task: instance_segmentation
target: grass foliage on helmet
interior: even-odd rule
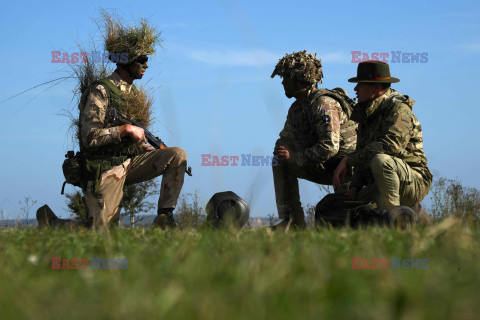
[[[306,53],[306,50],[294,52],[291,54],[286,54],[277,64],[271,76],[273,78],[276,74],[283,78],[286,77],[291,77],[301,82],[312,84],[322,83],[321,78],[323,77],[321,59],[316,59],[316,54]]]
[[[154,54],[156,50],[156,46],[161,44],[161,32],[157,30],[155,26],[152,26],[148,20],[141,18],[138,25],[130,25],[126,26],[123,20],[116,15],[105,10],[101,10],[101,14],[104,33],[103,35],[105,48],[110,54],[115,53],[128,53],[128,63],[143,55],[149,55]]]

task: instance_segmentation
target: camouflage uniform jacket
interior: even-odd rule
[[[106,116],[109,103],[108,95],[104,85],[98,84],[89,92],[85,103],[81,102],[79,106],[80,110],[80,122],[81,132],[80,132],[82,147],[89,149],[94,149],[111,144],[119,144],[122,140],[120,137],[119,126],[115,126],[109,122]],[[111,81],[121,92],[130,92],[133,85],[128,83],[121,79],[117,73],[113,72],[107,79]],[[146,150],[148,146],[146,143],[139,147]]]
[[[349,165],[354,167],[353,185],[360,187],[373,182],[373,177],[370,168],[370,164],[374,156],[379,153],[393,156],[404,160],[412,169],[421,174],[425,185],[429,187],[433,178],[427,166],[427,159],[423,150],[423,139],[421,125],[411,110],[415,101],[408,97],[403,95],[392,89],[388,89],[384,94],[369,103],[356,105],[352,114],[352,119],[359,122],[356,152],[348,155]]]
[[[82,153],[84,154],[85,160],[83,175],[82,189],[95,193],[100,189],[102,173],[114,167],[124,163],[129,158],[146,151],[148,147],[147,143],[137,144],[128,137],[120,138],[119,124],[112,123],[109,116],[109,107],[118,107],[120,102],[119,98],[116,94],[112,94],[111,89],[107,92],[106,84],[97,84],[97,85],[83,93],[79,106],[80,112],[80,140]],[[118,74],[115,72],[107,78],[121,93],[130,93],[131,90],[135,90],[134,86],[122,80]]]
[[[328,160],[337,157],[339,159],[355,150],[356,142],[356,132],[357,124],[349,120],[350,107],[344,99],[341,106],[339,102],[342,98],[336,91],[332,91],[325,89],[314,89],[303,102],[295,101],[291,106],[288,113],[286,122],[283,129],[280,133],[280,138],[276,141],[276,146],[285,145],[291,148],[295,156],[297,166],[319,166]],[[338,99],[333,99],[334,95]]]

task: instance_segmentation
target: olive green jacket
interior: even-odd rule
[[[413,113],[412,108],[415,101],[408,97],[403,95],[392,89],[388,89],[383,95],[370,102],[356,105],[351,118],[359,123],[357,135],[357,144],[356,151],[348,155],[348,164],[354,167],[353,185],[359,187],[369,184],[373,181],[370,164],[374,156],[379,153],[393,156],[402,159],[414,170],[421,174],[425,185],[430,187],[432,180],[432,175],[427,166],[427,159],[423,150],[423,139],[421,125]]]

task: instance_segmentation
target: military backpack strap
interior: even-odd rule
[[[111,80],[107,79],[103,79],[98,81],[97,80],[96,84],[100,84],[104,86],[107,90],[106,89],[108,98],[111,94],[112,93],[116,95],[120,95],[121,93],[121,91],[115,86]]]
[[[132,85],[131,89],[135,95],[140,93],[139,92],[139,91],[137,87],[133,84]]]
[[[340,130],[341,141],[342,145],[356,143],[357,129],[357,123],[351,120],[350,119],[355,103],[353,99],[349,98],[345,91],[341,88],[337,88],[330,90],[322,88],[317,90],[313,95],[311,99],[312,103],[315,103],[315,100],[322,96],[327,96],[333,99],[339,103],[342,109],[347,116],[348,120],[345,124],[341,125]]]
[[[98,81],[95,83],[101,85],[106,89],[107,97],[109,103],[108,107],[111,108],[113,104],[112,100],[114,95],[114,97],[118,97],[122,96],[123,93],[115,86],[111,80],[107,79],[103,79]],[[134,94],[138,94],[139,92],[138,88],[133,84],[132,83],[131,90]]]
[[[107,95],[110,96],[111,94],[112,93],[117,96],[122,95],[122,92],[115,86],[111,80],[107,79],[104,79],[97,81],[96,84],[100,84],[104,86],[107,90]],[[131,86],[131,90],[136,94],[140,91],[138,89],[133,83]]]
[[[107,96],[108,103],[108,107],[110,108],[112,104],[112,93],[116,95],[120,94],[120,91],[116,87],[110,80],[106,79],[103,79],[96,82],[96,85],[102,85],[105,89]]]
[[[353,110],[355,103],[346,93],[342,88],[337,88],[330,90],[322,88],[317,90],[316,91],[311,98],[312,104],[317,99],[322,96],[327,96],[332,98],[340,104],[344,112],[349,118]]]
[[[65,186],[67,183],[67,181],[65,180],[62,185],[61,191],[61,195],[64,195]]]

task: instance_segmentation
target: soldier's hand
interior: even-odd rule
[[[283,161],[294,162],[295,160],[294,154],[289,147],[285,146],[277,146],[279,147],[275,147],[273,154],[278,156],[278,159]]]
[[[334,188],[339,188],[345,180],[348,169],[347,165],[348,163],[348,157],[344,157],[340,162],[334,172],[333,184]]]
[[[346,196],[352,199],[353,200],[357,199],[356,198],[357,192],[357,187],[354,186],[352,187],[347,191]]]
[[[128,129],[127,130],[128,134],[134,141],[138,143],[142,143],[147,142],[144,132],[144,129],[141,128],[136,126],[130,125]]]

